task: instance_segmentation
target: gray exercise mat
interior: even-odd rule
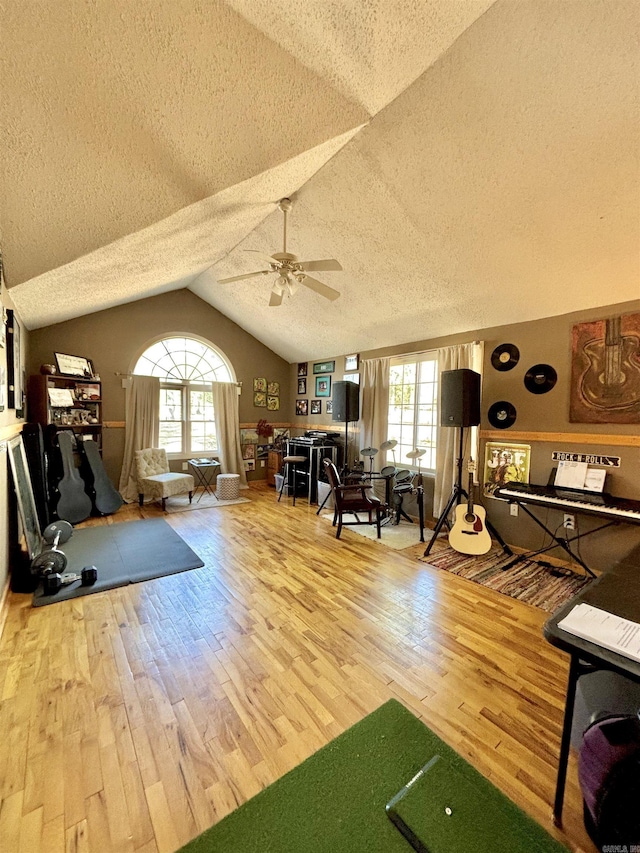
[[[47,596],[40,585],[34,593],[33,606],[40,606],[128,584],[151,579],[204,566],[204,562],[197,555],[163,518],[143,520],[84,528],[73,532],[72,538],[61,546],[68,559],[67,572],[80,573],[85,566],[96,566],[98,573],[98,580],[93,586],[83,587],[79,581],[66,585],[56,594]]]

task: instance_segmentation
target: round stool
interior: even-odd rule
[[[219,474],[217,477],[217,497],[221,500],[237,500],[239,496],[240,474]]]
[[[288,483],[290,466],[293,473],[293,504],[295,507],[296,493],[296,482],[297,466],[301,463],[307,463],[307,457],[299,455],[291,455],[283,457],[283,478],[281,487],[279,492],[278,501],[279,502],[281,498],[285,483]]]

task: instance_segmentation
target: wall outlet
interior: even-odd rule
[[[511,504],[510,505],[510,515],[513,516],[518,516],[518,505],[517,503],[513,503]]]
[[[564,514],[563,527],[569,530],[575,530],[575,516],[568,514]]]
[[[183,462],[182,465],[182,469],[183,471],[187,471],[188,469],[188,464],[187,462]]]

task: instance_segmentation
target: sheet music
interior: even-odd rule
[[[640,662],[640,623],[629,620],[582,602],[571,609],[569,614],[557,624],[563,630],[615,652]]]
[[[554,486],[577,489],[582,489],[584,485],[587,472],[587,462],[581,462],[567,461],[563,460],[558,463]]]

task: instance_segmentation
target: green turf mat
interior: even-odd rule
[[[211,828],[182,848],[180,853],[412,853],[412,847],[387,816],[384,806],[437,754],[468,783],[480,790],[493,809],[504,813],[499,828],[521,843],[531,840],[531,850],[547,853],[567,853],[564,848],[398,702],[390,700]],[[465,841],[451,849],[451,853],[471,853]]]

